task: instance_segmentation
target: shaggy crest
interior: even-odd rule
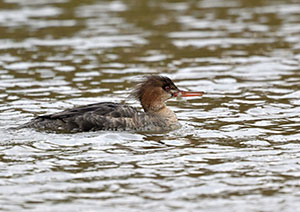
[[[178,89],[174,83],[167,77],[156,75],[152,75],[148,76],[145,76],[143,81],[137,85],[137,86],[133,91],[131,94],[131,98],[132,97],[140,101],[141,101],[143,96],[148,89],[149,92],[149,88],[155,88],[159,87],[165,89],[167,85],[168,86],[172,89],[174,89],[178,90]]]

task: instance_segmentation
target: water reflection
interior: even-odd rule
[[[149,211],[155,209],[162,211],[180,210],[201,211],[262,211],[295,210],[299,204],[299,111],[300,95],[299,91],[300,31],[300,4],[296,1],[247,1],[241,0],[219,1],[215,0],[189,1],[106,1],[38,0],[22,1],[8,0],[0,3],[0,122],[1,148],[0,159],[0,210],[14,211],[26,208],[34,211],[47,210],[94,210],[99,209],[112,210]],[[6,129],[26,122],[35,115],[56,112],[73,106],[103,101],[125,101],[135,106],[139,105],[126,97],[140,75],[152,73],[168,75],[182,89],[207,91],[203,99],[173,100],[167,102],[177,114],[183,126],[178,131],[162,134],[124,132],[120,133],[102,132],[71,134],[52,134],[30,130],[10,131]]]

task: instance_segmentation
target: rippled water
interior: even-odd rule
[[[300,206],[300,85],[300,3],[295,0],[259,1],[233,0],[171,1],[165,0],[121,1],[29,0],[24,1],[6,0],[0,3],[0,162],[0,211],[7,211],[126,211],[254,211],[298,211]],[[24,123],[36,115],[56,112],[74,106],[102,101],[127,102],[135,106],[140,106],[128,98],[128,93],[141,75],[156,73],[170,76],[181,89],[206,91],[205,97],[178,101],[171,99],[168,103],[177,114],[183,127],[179,130],[163,134],[123,132],[95,132],[72,134],[60,134],[39,132],[29,129],[15,131],[7,129]]]

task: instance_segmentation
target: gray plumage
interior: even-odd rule
[[[120,131],[129,130],[148,130],[167,129],[168,127],[166,122],[162,121],[159,117],[154,114],[150,115],[146,113],[138,111],[136,108],[118,103],[104,102],[102,103],[98,103],[77,107],[53,114],[39,116],[27,123],[21,126],[21,128],[26,127],[34,128],[39,130],[69,132],[81,132],[85,131],[108,130],[122,130]]]

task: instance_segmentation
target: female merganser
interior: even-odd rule
[[[119,103],[105,102],[86,105],[77,107],[53,114],[39,116],[33,119],[20,127],[28,127],[40,130],[44,130],[68,132],[77,132],[103,130],[123,130],[158,131],[173,130],[181,127],[174,112],[168,108],[165,103],[169,98],[174,97],[202,96],[204,92],[192,92],[179,90],[173,82],[168,77],[153,75],[145,77],[144,81],[139,84],[131,94],[131,96],[139,100],[145,112],[140,111],[133,107]]]

